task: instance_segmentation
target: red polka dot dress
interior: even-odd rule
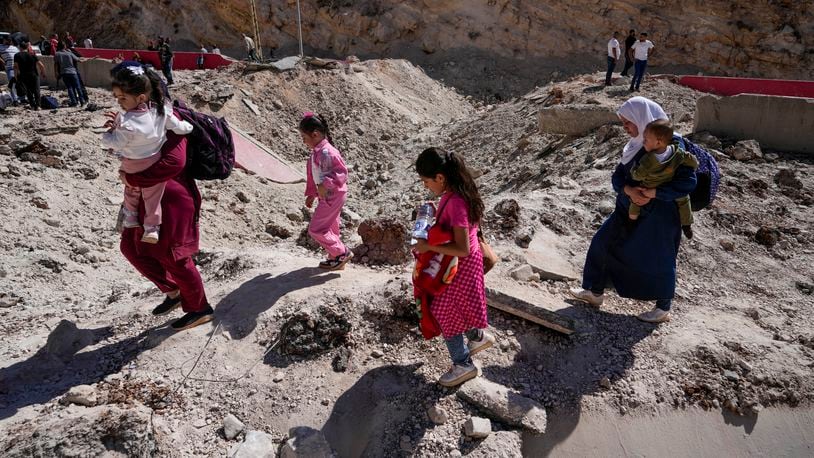
[[[483,268],[483,257],[477,237],[478,224],[470,224],[466,202],[458,193],[447,192],[442,196],[438,206],[440,213],[436,223],[448,228],[469,227],[470,255],[458,259],[458,270],[451,284],[440,294],[434,297],[431,303],[431,312],[440,325],[443,337],[447,339],[463,333],[474,328],[482,329],[488,327]]]

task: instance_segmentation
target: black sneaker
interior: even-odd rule
[[[164,301],[153,309],[152,314],[156,316],[164,315],[170,312],[176,308],[181,305],[181,298],[180,294],[175,298],[171,298],[168,296],[165,297]]]
[[[191,312],[187,313],[181,318],[172,323],[171,327],[178,331],[192,328],[205,323],[212,321],[214,317],[214,310],[208,305],[206,310],[199,312]]]
[[[692,227],[689,225],[684,225],[686,226],[682,226],[682,230],[687,239],[692,239],[694,234],[693,233]]]

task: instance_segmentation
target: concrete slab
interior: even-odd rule
[[[586,134],[603,125],[611,123],[620,123],[615,111],[607,107],[585,104],[576,104],[574,105],[557,105],[541,109],[539,113],[539,128],[542,133],[564,134],[578,136]]]
[[[230,126],[235,144],[236,160],[236,165],[274,182],[284,184],[291,184],[304,182],[305,178],[297,169],[278,156],[270,149],[235,126]]]
[[[805,98],[743,94],[731,97],[704,96],[698,99],[693,132],[708,131],[714,135],[742,140],[751,139],[757,140],[764,149],[771,149],[786,152],[814,153],[814,98]]]
[[[569,260],[571,257],[561,245],[557,234],[547,228],[537,229],[528,248],[524,254],[527,262],[532,268],[534,272],[538,273],[542,279],[561,280],[575,280],[581,278],[575,266]]]

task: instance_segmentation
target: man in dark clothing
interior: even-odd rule
[[[635,34],[635,30],[631,29],[628,35],[625,40],[625,64],[622,72],[621,73],[622,76],[628,76],[628,70],[634,65],[634,61],[632,53],[632,49],[633,44],[637,41]]]
[[[40,75],[45,75],[45,68],[43,64],[36,55],[25,52],[19,52],[14,57],[14,70],[20,84],[24,86],[28,103],[32,109],[38,110],[40,106]]]
[[[173,54],[169,44],[169,38],[164,38],[159,43],[159,48],[158,52],[161,63],[162,71],[167,80],[167,84],[170,85],[174,84],[172,73]]]

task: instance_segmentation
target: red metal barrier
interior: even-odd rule
[[[96,58],[112,59],[117,58],[125,60],[134,60],[133,56],[137,53],[145,63],[149,63],[159,70],[161,67],[157,51],[122,49],[80,48],[74,48],[85,58]],[[197,60],[201,53],[199,52],[173,52],[173,69],[178,70],[189,70],[198,69]],[[231,65],[234,61],[219,54],[207,53],[204,56],[204,69],[213,69]]]
[[[725,77],[693,76],[681,76],[678,80],[680,84],[701,91],[726,96],[730,96],[744,93],[783,96],[814,98],[814,81],[761,79]]]

